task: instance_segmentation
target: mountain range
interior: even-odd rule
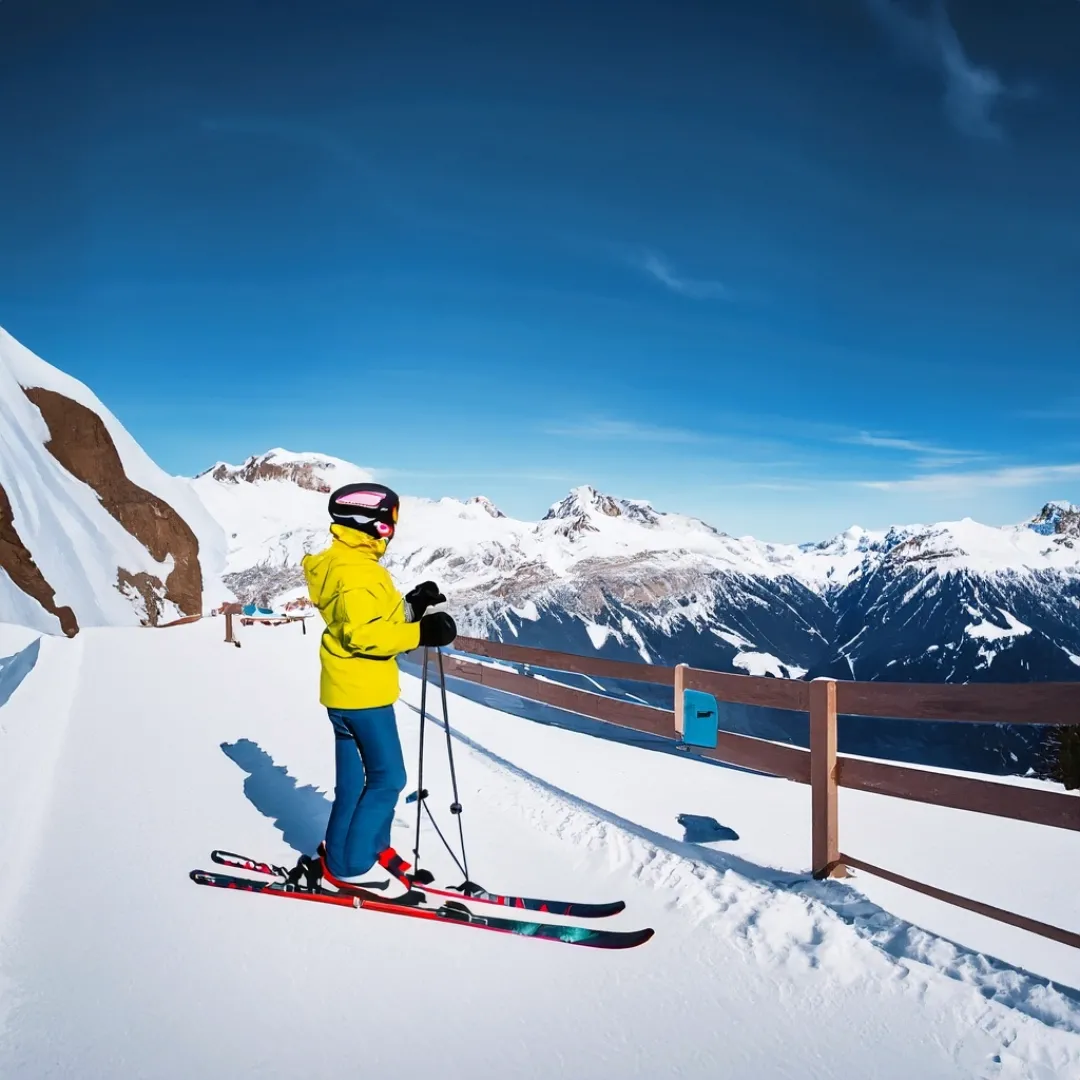
[[[702,521],[580,486],[535,523],[511,519],[483,497],[468,500],[403,498],[400,527],[384,561],[403,586],[431,577],[445,587],[450,608],[466,632],[537,646],[647,662],[687,661],[698,666],[759,675],[905,681],[1011,681],[1080,679],[1080,508],[1053,502],[1020,526],[992,527],[969,520],[872,532],[856,527],[821,543],[788,546],[729,536]],[[283,603],[303,596],[300,557],[326,543],[326,493],[367,473],[334,458],[275,449],[236,466],[219,463],[192,482],[205,506],[227,531],[227,583],[244,599]]]
[[[486,499],[402,499],[401,523],[385,562],[402,587],[430,577],[441,584],[463,632],[544,647],[656,663],[683,661],[713,669],[779,677],[968,682],[1080,679],[1080,509],[1067,502],[1049,503],[1025,522],[1000,528],[967,520],[870,531],[857,527],[821,542],[790,546],[731,536],[700,520],[579,486],[536,523],[511,519]],[[328,541],[326,501],[330,489],[372,475],[359,466],[325,455],[273,449],[235,465],[220,462],[193,479],[170,477],[158,468],[90,390],[0,333],[0,621],[21,622],[49,632],[75,633],[83,625],[156,623],[206,610],[233,596],[278,605],[303,598],[300,558]]]

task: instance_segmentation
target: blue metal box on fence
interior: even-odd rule
[[[711,695],[697,690],[684,690],[682,704],[682,722],[681,726],[682,742],[688,745],[712,748],[716,748],[718,735],[718,707],[716,699]]]

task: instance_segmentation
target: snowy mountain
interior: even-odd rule
[[[443,584],[463,631],[521,643],[651,662],[676,662],[757,675],[935,681],[1080,679],[1080,510],[1067,503],[1051,503],[1029,522],[1000,529],[966,520],[870,532],[857,526],[818,544],[778,545],[728,535],[699,520],[581,486],[551,508],[539,523],[517,521],[479,497],[468,501],[403,498],[401,523],[386,562],[403,587],[430,576]],[[365,471],[334,459],[278,449],[237,466],[218,465],[195,480],[195,489],[230,537],[228,582],[245,598],[269,600],[303,595],[299,556],[326,543],[326,492]]]
[[[253,566],[296,566],[305,552],[324,545],[327,537],[327,496],[331,490],[348,483],[372,479],[371,473],[347,462],[323,455],[295,453],[276,448],[236,466],[220,462],[190,482],[200,503],[225,531],[226,565],[230,571],[245,570]]]
[[[221,592],[213,577],[223,569],[224,551],[219,527],[184,481],[164,474],[86,386],[40,359],[0,329],[0,618],[46,632],[73,635],[81,626],[153,623],[203,611],[205,595]]]
[[[901,681],[989,681],[1066,680],[1080,678],[1080,549],[1077,522],[1080,512],[1069,504],[1049,504],[1029,522],[1016,527],[992,528],[968,520],[890,534],[893,539],[869,556],[862,573],[834,596],[836,654],[824,673],[846,678],[878,678]]]

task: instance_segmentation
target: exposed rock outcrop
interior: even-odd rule
[[[160,579],[145,572],[132,573],[122,568],[118,568],[117,585],[121,592],[143,608],[144,612],[140,620],[143,626],[155,626],[159,624],[162,611],[161,597],[164,587]]]
[[[0,485],[0,564],[15,584],[59,620],[62,630],[69,638],[79,632],[79,627],[75,614],[69,606],[57,607],[55,603],[55,591],[38,568],[32,556],[20,538],[14,524],[14,517],[9,499],[4,489]]]
[[[211,471],[212,479],[226,483],[235,484],[243,482],[252,483],[262,480],[282,480],[289,481],[303,489],[329,494],[332,488],[319,474],[319,469],[328,467],[326,462],[289,460],[275,461],[273,452],[260,456],[251,456],[237,469],[224,464],[220,464]]]
[[[186,522],[168,503],[137,485],[128,478],[111,436],[99,416],[87,407],[55,391],[32,387],[23,389],[27,397],[39,410],[51,434],[46,448],[64,468],[95,491],[105,509],[160,562],[171,556],[175,565],[164,584],[165,598],[173,602],[186,615],[200,613],[202,603],[202,575],[197,538]],[[131,575],[121,568],[121,583],[127,573],[127,585],[145,597],[149,574]],[[155,624],[160,608],[160,600],[147,604],[147,615]]]
[[[485,496],[479,495],[469,498],[466,502],[467,505],[473,505],[478,507],[483,510],[492,517],[497,519],[506,517],[506,515]]]

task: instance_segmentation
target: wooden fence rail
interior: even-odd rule
[[[844,682],[824,679],[807,682],[720,673],[682,666],[670,667],[622,662],[459,636],[453,648],[467,656],[445,656],[446,674],[623,727],[683,741],[689,702],[713,699],[714,724],[718,724],[717,701],[808,713],[809,750],[713,729],[710,738],[687,747],[700,755],[812,786],[812,869],[816,877],[843,876],[848,865],[948,902],[1080,948],[1080,936],[898,875],[840,852],[838,798],[840,787],[1080,832],[1080,796],[847,756],[837,753],[837,719],[840,714],[920,720],[1080,726],[1080,683],[933,685]],[[562,673],[673,686],[675,711],[625,701],[501,667],[494,660]],[[696,716],[708,717],[708,706]]]

